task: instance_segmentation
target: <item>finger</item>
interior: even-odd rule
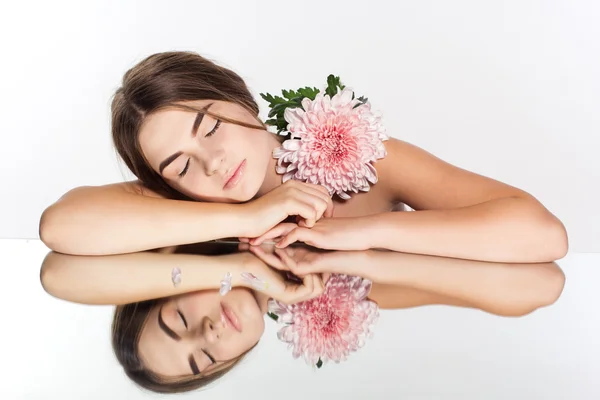
[[[264,249],[259,246],[250,246],[250,252],[251,252],[265,263],[268,265],[280,270],[289,270],[276,255],[267,253]]]
[[[247,243],[251,240],[249,238],[245,237],[239,237],[238,240],[242,243]]]
[[[284,265],[288,269],[296,275],[300,277],[302,277],[296,273],[297,269],[297,264],[295,260],[287,253],[286,249],[280,249],[276,248],[275,253],[279,258]]]
[[[261,245],[264,241],[277,238],[285,235],[296,227],[296,224],[290,223],[281,223],[276,226],[268,231],[264,234],[256,238],[250,239],[250,244],[255,245]]]
[[[310,206],[314,210],[315,214],[314,219],[319,220],[326,211],[332,201],[325,188],[325,192],[306,187],[308,188],[296,188],[290,189],[291,197]],[[297,212],[296,213],[301,215],[307,220],[313,219],[311,217],[307,217]],[[308,226],[313,226],[309,224]]]
[[[328,218],[334,217],[333,216],[334,210],[334,206],[333,202],[330,197],[330,201],[328,202],[326,211],[324,212],[324,216]]]
[[[310,193],[305,192],[303,193],[297,193],[297,196],[305,203],[310,204],[315,213],[315,222],[319,220],[324,214],[330,206],[332,202],[331,198],[327,195],[315,191]]]
[[[305,300],[309,298],[312,293],[314,289],[314,280],[311,275],[307,275],[301,278],[303,284],[289,283],[285,290],[289,293],[289,304],[297,303]]]
[[[296,221],[299,222],[303,219],[306,222],[307,226],[313,226],[317,219],[317,213],[312,204],[311,205],[310,196],[305,193],[298,191],[295,197],[290,199],[289,207],[286,212],[290,215],[296,215],[301,218],[296,217]],[[306,195],[310,198],[306,200]]]
[[[250,247],[250,245],[246,243],[242,243],[238,244],[238,251],[245,251],[249,249]]]
[[[318,297],[322,295],[324,291],[324,287],[320,274],[312,274],[314,283],[313,288],[313,290],[310,296],[310,300]]]
[[[326,187],[321,184],[315,184],[304,182],[302,183],[305,183],[308,187],[308,188],[312,189],[319,193],[323,196],[330,198],[331,198],[330,192],[329,191]]]
[[[290,232],[281,239],[275,246],[277,248],[284,248],[297,241],[303,241],[305,244],[310,239],[311,229],[307,228],[303,228],[299,227]]]
[[[323,282],[326,287],[326,285],[331,276],[331,273],[323,273],[322,276]]]
[[[318,285],[316,286],[316,290],[315,292],[317,297],[323,294],[324,293],[325,283],[324,283],[322,274],[315,274]]]

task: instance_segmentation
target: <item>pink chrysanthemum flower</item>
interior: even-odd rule
[[[284,174],[283,182],[293,179],[325,186],[332,196],[336,194],[343,199],[349,199],[347,192],[369,191],[370,183],[375,184],[378,179],[376,170],[371,163],[386,156],[386,151],[383,141],[389,139],[381,122],[381,117],[372,112],[369,102],[363,104],[357,99],[353,99],[353,90],[346,88],[332,97],[318,93],[314,101],[307,98],[302,99],[302,108],[287,108],[283,116],[288,123],[287,129],[291,135],[291,139],[285,141],[280,148],[273,150],[273,157],[278,159],[277,166],[277,173]]]
[[[324,364],[331,360],[337,363],[345,360],[351,352],[356,351],[364,345],[365,339],[372,336],[372,329],[379,316],[378,308],[375,303],[366,299],[373,283],[360,277],[340,274],[333,274],[327,282],[324,294],[311,300],[291,305],[287,305],[271,299],[269,305],[269,312],[278,316],[277,322],[287,324],[278,331],[278,338],[293,348],[293,358],[302,356],[309,365],[315,365],[320,362]]]

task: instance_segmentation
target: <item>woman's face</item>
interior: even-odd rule
[[[257,343],[264,331],[264,314],[251,290],[244,288],[234,288],[225,296],[221,296],[218,290],[207,290],[174,297],[152,310],[142,331],[138,347],[141,359],[147,368],[161,375],[170,377],[185,376],[199,373],[208,374],[244,353]]]
[[[139,139],[142,151],[152,168],[163,177],[168,184],[176,190],[196,200],[226,203],[244,202],[254,198],[262,186],[270,164],[272,148],[277,139],[266,130],[254,129],[217,120],[211,116],[170,107],[148,116],[141,127]],[[199,110],[205,109],[228,118],[258,126],[258,121],[242,107],[236,104],[222,101],[203,100],[181,103]],[[241,165],[240,174],[232,180],[229,180]]]

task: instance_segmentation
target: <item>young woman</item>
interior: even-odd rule
[[[554,262],[520,264],[494,263],[409,254],[378,250],[325,252],[304,246],[291,246],[284,249],[275,249],[271,246],[250,246],[242,243],[254,253],[229,249],[218,255],[146,252],[105,256],[76,256],[51,252],[44,261],[41,273],[42,284],[48,293],[62,299],[85,304],[116,304],[112,335],[115,354],[129,377],[140,386],[156,392],[171,393],[187,391],[202,387],[227,373],[257,344],[264,331],[264,316],[269,298],[291,303],[307,300],[322,294],[326,274],[339,273],[365,277],[374,283],[368,297],[382,309],[398,309],[433,304],[443,304],[474,308],[502,316],[521,316],[552,303],[561,295],[565,277]],[[262,291],[253,290],[240,277],[243,272],[249,272],[269,282],[269,286]],[[232,274],[232,290],[223,297],[219,292],[219,279],[228,272]],[[270,267],[291,271],[302,278],[302,283],[292,283],[283,279],[278,271]],[[182,283],[174,288],[168,278],[174,265],[181,269]]]
[[[257,238],[252,244],[280,236],[284,246],[298,240],[325,249],[352,250],[380,248],[404,252],[497,262],[545,262],[562,258],[568,250],[567,234],[562,223],[531,195],[517,188],[454,166],[409,143],[392,138],[384,142],[387,155],[373,164],[379,180],[368,191],[355,194],[348,200],[330,197],[329,192],[319,185],[295,181],[282,182],[282,176],[277,173],[273,150],[280,147],[284,138],[268,131],[258,117],[258,105],[240,76],[194,53],[186,52],[167,52],[149,56],[126,73],[112,103],[112,137],[117,151],[127,166],[137,177],[138,181],[73,189],[44,211],[40,221],[40,237],[54,251],[76,255],[110,255],[199,242],[220,238]],[[415,212],[397,212],[409,205]],[[288,221],[296,215],[298,224]]]

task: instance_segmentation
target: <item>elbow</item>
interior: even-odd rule
[[[39,230],[38,232],[40,239],[44,244],[47,247],[51,250],[60,251],[59,235],[57,231],[59,227],[59,225],[56,220],[56,210],[53,208],[56,206],[50,206],[43,212],[40,218],[39,225]]]
[[[527,315],[541,308],[549,306],[557,302],[562,294],[566,280],[564,273],[554,262],[541,264],[535,267],[539,268],[537,279],[529,285],[529,290],[523,293],[524,295],[519,302],[510,307],[505,316],[511,316],[518,317]]]
[[[42,264],[40,271],[40,282],[43,289],[49,294],[57,298],[57,287],[56,283],[57,269],[55,259],[57,254],[51,251],[45,258]]]
[[[546,235],[547,239],[546,246],[546,250],[547,254],[545,258],[544,262],[552,262],[563,258],[567,255],[569,248],[568,234],[564,225],[558,218],[552,216],[546,226]]]
[[[559,299],[562,294],[565,285],[566,279],[565,275],[561,268],[556,264],[552,262],[547,264],[539,265],[542,270],[535,289],[535,301],[534,303],[535,309],[552,305]]]

